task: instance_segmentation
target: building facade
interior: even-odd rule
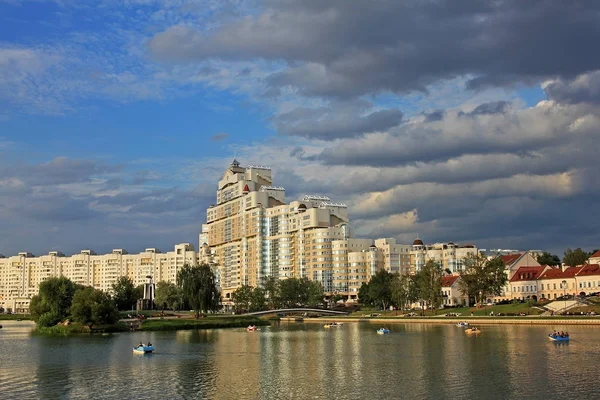
[[[441,265],[442,269],[450,271],[450,274],[457,274],[463,271],[465,260],[476,255],[478,251],[474,245],[458,245],[452,242],[444,243],[438,243],[426,245],[421,239],[417,238],[411,247],[410,254],[410,274],[415,274],[419,272],[428,261],[432,260],[437,262]]]
[[[198,257],[193,245],[186,243],[175,245],[174,251],[165,253],[155,248],[150,248],[138,254],[129,254],[123,249],[114,249],[111,253],[100,255],[91,250],[83,250],[78,254],[67,256],[57,251],[53,251],[48,254],[37,257],[27,252],[22,252],[15,256],[0,258],[0,306],[7,310],[15,312],[28,310],[30,299],[39,292],[39,284],[49,277],[64,276],[79,284],[110,292],[113,284],[119,277],[124,276],[131,278],[135,286],[146,283],[148,275],[156,282],[161,281],[175,282],[178,270],[186,264],[197,265]]]
[[[207,209],[207,222],[203,226],[200,237],[201,261],[214,266],[217,273],[219,284],[225,301],[231,298],[231,293],[243,285],[260,286],[266,277],[281,279],[306,277],[321,283],[326,293],[334,293],[333,241],[351,238],[346,204],[332,202],[327,196],[307,195],[299,200],[285,203],[285,188],[273,185],[270,168],[259,166],[242,167],[235,159],[218,182],[216,204]]]

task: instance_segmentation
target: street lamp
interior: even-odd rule
[[[567,302],[566,295],[566,287],[567,281],[565,280],[562,281],[563,287],[563,297],[565,305],[564,307],[566,310],[566,300]]]

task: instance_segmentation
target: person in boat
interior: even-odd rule
[[[152,345],[149,341],[147,344],[147,347],[151,347]]]
[[[137,347],[143,347],[143,343],[141,342],[140,342]]]

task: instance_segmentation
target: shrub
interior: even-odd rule
[[[57,323],[61,322],[61,317],[58,312],[53,311],[49,311],[42,314],[39,318],[37,322],[38,326],[43,327],[48,327],[55,326]]]

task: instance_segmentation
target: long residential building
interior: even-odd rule
[[[64,276],[79,284],[89,286],[109,292],[119,277],[126,276],[130,277],[136,286],[145,283],[147,276],[151,276],[155,282],[162,281],[175,282],[178,270],[186,264],[197,265],[198,257],[193,245],[189,243],[183,243],[175,246],[174,251],[162,253],[157,248],[149,248],[139,254],[129,254],[123,249],[114,249],[111,253],[99,255],[91,250],[83,250],[78,254],[67,256],[58,251],[51,251],[47,255],[37,256],[27,252],[22,252],[15,256],[8,257],[0,256],[0,306],[6,310],[17,312],[26,311],[29,307],[29,303],[32,297],[38,293],[40,283],[49,277]]]

